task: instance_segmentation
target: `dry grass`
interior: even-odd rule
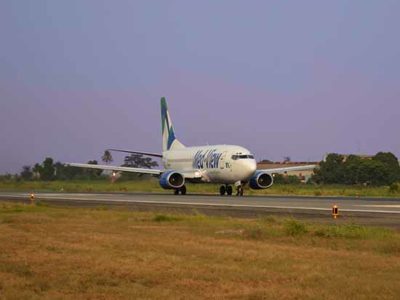
[[[104,209],[58,208],[39,205],[32,206],[0,203],[0,299],[115,299],[119,298],[136,299],[221,299],[398,299],[400,292],[400,233],[393,230],[352,225],[339,226],[310,224],[291,219],[287,220],[271,217],[253,220],[207,217],[200,215],[191,216],[133,212],[124,210]]]

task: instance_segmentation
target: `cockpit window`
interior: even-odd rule
[[[232,157],[230,157],[234,160],[241,159],[254,159],[254,156],[252,155],[232,155]]]

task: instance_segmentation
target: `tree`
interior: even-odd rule
[[[157,162],[153,161],[151,157],[144,157],[143,154],[130,154],[124,158],[124,163],[122,166],[128,167],[141,168],[150,168],[158,166]],[[139,174],[125,172],[121,175],[122,179],[134,179],[139,177],[140,176],[144,176],[143,174],[137,175]]]
[[[36,179],[40,179],[40,175],[42,172],[43,167],[38,163],[36,163],[33,168],[32,170],[33,172],[33,178]]]
[[[360,167],[360,175],[359,173],[360,182],[364,184],[373,185],[384,185],[388,184],[389,174],[387,169],[384,163],[371,159],[373,160],[367,159],[369,160],[361,160]]]
[[[66,179],[64,177],[64,170],[65,166],[61,162],[57,162],[54,164],[55,172],[55,179],[60,180]]]
[[[361,170],[362,164],[362,160],[359,156],[355,155],[349,155],[345,162],[344,163],[344,183],[349,184],[357,184],[362,183],[361,172],[363,171]]]
[[[113,161],[113,158],[110,151],[109,150],[105,150],[105,151],[102,157],[102,161],[106,163],[107,164],[108,164]]]
[[[23,180],[31,180],[33,176],[33,172],[31,171],[31,167],[27,165],[25,166],[23,166],[23,170],[21,171],[20,175]]]
[[[69,166],[67,165],[62,165],[62,168],[60,165],[60,169],[61,173],[57,177],[63,180],[68,179],[66,180],[73,179],[80,179],[85,180],[92,179],[96,179],[101,175],[102,171],[101,169],[82,168]],[[86,163],[89,164],[96,165],[98,164],[97,160],[90,160]]]
[[[70,180],[75,178],[84,174],[84,169],[75,167],[72,167],[64,164],[60,162],[56,162],[54,165],[55,169],[55,179],[60,180]]]
[[[101,174],[103,170],[99,169],[85,169],[86,173],[90,179],[98,178]],[[86,163],[88,164],[96,165],[98,164],[97,160],[91,160]]]
[[[329,154],[326,158],[326,160],[321,162],[319,170],[318,169],[312,179],[318,183],[325,183],[330,184],[334,183],[353,184],[386,185],[390,185],[400,180],[400,167],[397,157],[391,153],[379,152],[371,159],[365,158],[355,155],[349,155],[345,161],[342,156],[337,154]]]
[[[130,154],[124,158],[124,162],[123,166],[129,167],[142,168],[150,168],[158,166],[158,163],[152,160],[152,158],[147,156],[145,157],[141,154]]]
[[[400,180],[400,168],[399,163],[397,158],[393,153],[387,152],[379,152],[371,159],[378,162],[379,162],[383,164],[387,174],[386,184],[389,185],[396,182]]]
[[[69,166],[67,165],[62,165],[64,166],[60,167],[59,172],[57,172],[57,178],[61,180],[69,180],[81,177],[85,177],[84,176],[85,169],[76,167]]]
[[[53,163],[53,159],[49,157],[48,157],[43,161],[40,175],[40,177],[42,180],[49,181],[54,179],[55,169]]]
[[[345,183],[344,175],[345,173],[343,160],[343,156],[335,153],[331,153],[327,155],[325,160],[320,162],[320,168],[316,170],[313,179],[315,182],[320,183],[332,184],[337,183]]]

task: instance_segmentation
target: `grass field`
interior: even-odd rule
[[[108,180],[76,181],[54,181],[50,182],[32,181],[0,181],[0,191],[25,191],[29,192],[50,191],[81,192],[144,192],[173,193],[169,190],[165,190],[160,187],[156,179],[145,179],[147,180],[119,181],[112,183]],[[264,190],[251,190],[248,187],[244,193],[252,195],[298,195],[321,196],[383,197],[400,197],[400,188],[397,190],[392,190],[388,187],[374,187],[356,186],[334,185],[320,185],[320,186],[300,184],[296,185],[274,184],[271,188]],[[212,184],[187,184],[188,193],[208,193],[217,194],[220,186]]]
[[[15,204],[0,202],[0,299],[204,299],[380,299],[397,299],[400,294],[400,232],[391,229],[345,225],[320,225],[301,222],[297,220],[268,217],[253,220],[173,214],[143,213],[101,207],[94,209],[51,207],[39,204],[33,205]]]

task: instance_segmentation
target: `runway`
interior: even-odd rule
[[[213,215],[222,215],[252,217],[275,214],[305,218],[321,221],[332,221],[331,214],[332,205],[336,204],[339,208],[340,218],[334,222],[354,222],[362,224],[368,224],[390,226],[400,228],[400,199],[351,198],[329,197],[303,197],[281,196],[247,196],[243,197],[207,195],[192,195],[178,196],[167,194],[120,193],[37,193],[34,200],[54,204],[81,206],[99,206],[103,205],[122,206],[140,210],[153,210],[157,211],[166,210],[198,212]],[[0,194],[0,199],[12,201],[29,201],[29,193],[0,193]]]

